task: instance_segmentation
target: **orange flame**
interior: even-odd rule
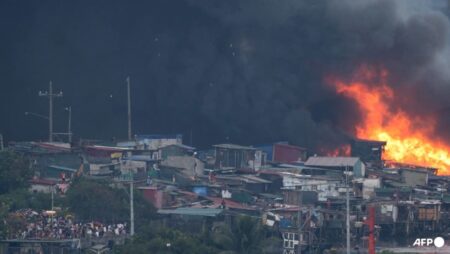
[[[319,149],[320,154],[323,154],[327,156],[334,157],[342,156],[346,156],[346,157],[351,155],[351,149],[350,145],[347,144],[333,149],[330,149],[322,147],[323,148]]]
[[[384,154],[384,159],[404,163],[419,165],[438,169],[438,174],[445,175],[450,175],[450,146],[432,138],[432,134],[435,124],[434,119],[408,115],[403,109],[396,109],[394,101],[398,98],[393,89],[388,86],[386,80],[389,73],[385,70],[378,71],[374,69],[364,66],[356,74],[352,82],[346,82],[335,79],[330,80],[338,93],[353,99],[358,105],[362,113],[363,120],[356,127],[356,134],[357,138],[385,141],[387,142]]]

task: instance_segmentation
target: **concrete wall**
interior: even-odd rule
[[[377,178],[378,179],[364,179],[363,182],[363,187],[362,194],[364,199],[369,199],[374,196],[375,196],[375,188],[380,188],[381,186],[381,180]]]
[[[423,186],[427,185],[428,181],[428,173],[426,172],[421,171],[417,170],[402,170],[401,172],[402,180],[407,184],[412,187],[418,186],[419,185]]]
[[[32,184],[29,189],[32,192],[38,192],[47,193],[51,193],[52,186],[48,185],[34,184]]]
[[[204,163],[201,161],[191,156],[169,156],[166,160],[162,161],[161,164],[163,166],[176,168],[185,169],[183,172],[186,175],[192,176],[197,175],[202,175],[203,173],[204,167]]]
[[[300,185],[302,190],[307,191],[316,191],[318,194],[318,201],[326,201],[328,197],[336,197],[340,195],[336,189],[336,187],[339,181],[334,181],[322,180],[318,179],[304,178],[288,175],[283,175],[283,187],[288,188],[298,188]]]
[[[363,178],[365,175],[365,164],[360,160],[358,160],[355,164],[353,168],[353,173],[354,177],[359,178]]]

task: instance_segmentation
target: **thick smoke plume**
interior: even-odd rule
[[[59,2],[55,5],[52,1],[31,4],[22,10],[18,6],[3,8],[5,19],[18,12],[25,18],[16,24],[1,25],[21,28],[20,32],[10,31],[19,42],[2,41],[0,45],[12,48],[1,66],[16,66],[7,76],[11,82],[19,84],[9,95],[25,91],[30,103],[17,106],[17,111],[42,104],[46,103],[34,98],[36,90],[46,89],[46,82],[51,78],[67,95],[66,102],[72,104],[77,125],[74,129],[79,135],[95,136],[98,129],[105,129],[102,135],[122,137],[126,135],[124,81],[126,76],[131,74],[134,90],[133,105],[135,133],[182,132],[188,140],[192,131],[194,145],[203,146],[217,142],[256,143],[284,140],[314,149],[333,146],[344,143],[353,132],[360,115],[354,101],[338,95],[326,84],[325,77],[330,74],[347,79],[362,64],[381,65],[390,71],[389,84],[404,96],[397,104],[409,113],[435,115],[440,118],[436,134],[450,144],[450,134],[446,134],[449,122],[449,88],[448,37],[450,28],[445,1],[377,1],[219,0],[182,0],[176,1],[149,1]],[[18,139],[19,131],[2,122],[0,130]],[[26,125],[31,120],[22,120],[18,125]],[[14,122],[15,116],[9,113],[9,120]]]

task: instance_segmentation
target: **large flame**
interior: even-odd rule
[[[374,70],[373,68],[363,67],[356,74],[352,82],[346,82],[333,78],[331,80],[337,92],[350,98],[356,101],[362,113],[362,121],[356,127],[356,137],[363,139],[367,139],[383,141],[388,141],[385,148],[384,159],[398,162],[437,168],[438,174],[445,175],[450,175],[450,146],[443,143],[438,140],[433,138],[432,133],[436,122],[431,118],[418,117],[407,114],[404,110],[395,107],[395,101],[399,99],[392,88],[386,83],[388,72],[384,70]]]

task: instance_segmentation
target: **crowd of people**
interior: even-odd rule
[[[10,223],[13,225],[8,225],[9,231],[9,237],[12,239],[52,239],[56,240],[65,239],[95,238],[106,237],[113,237],[127,234],[127,223],[109,224],[105,224],[98,222],[90,222],[88,223],[76,222],[73,217],[69,215],[65,216],[59,216],[53,211],[44,211],[39,213],[30,209],[25,209],[14,212],[10,215],[12,219]]]

